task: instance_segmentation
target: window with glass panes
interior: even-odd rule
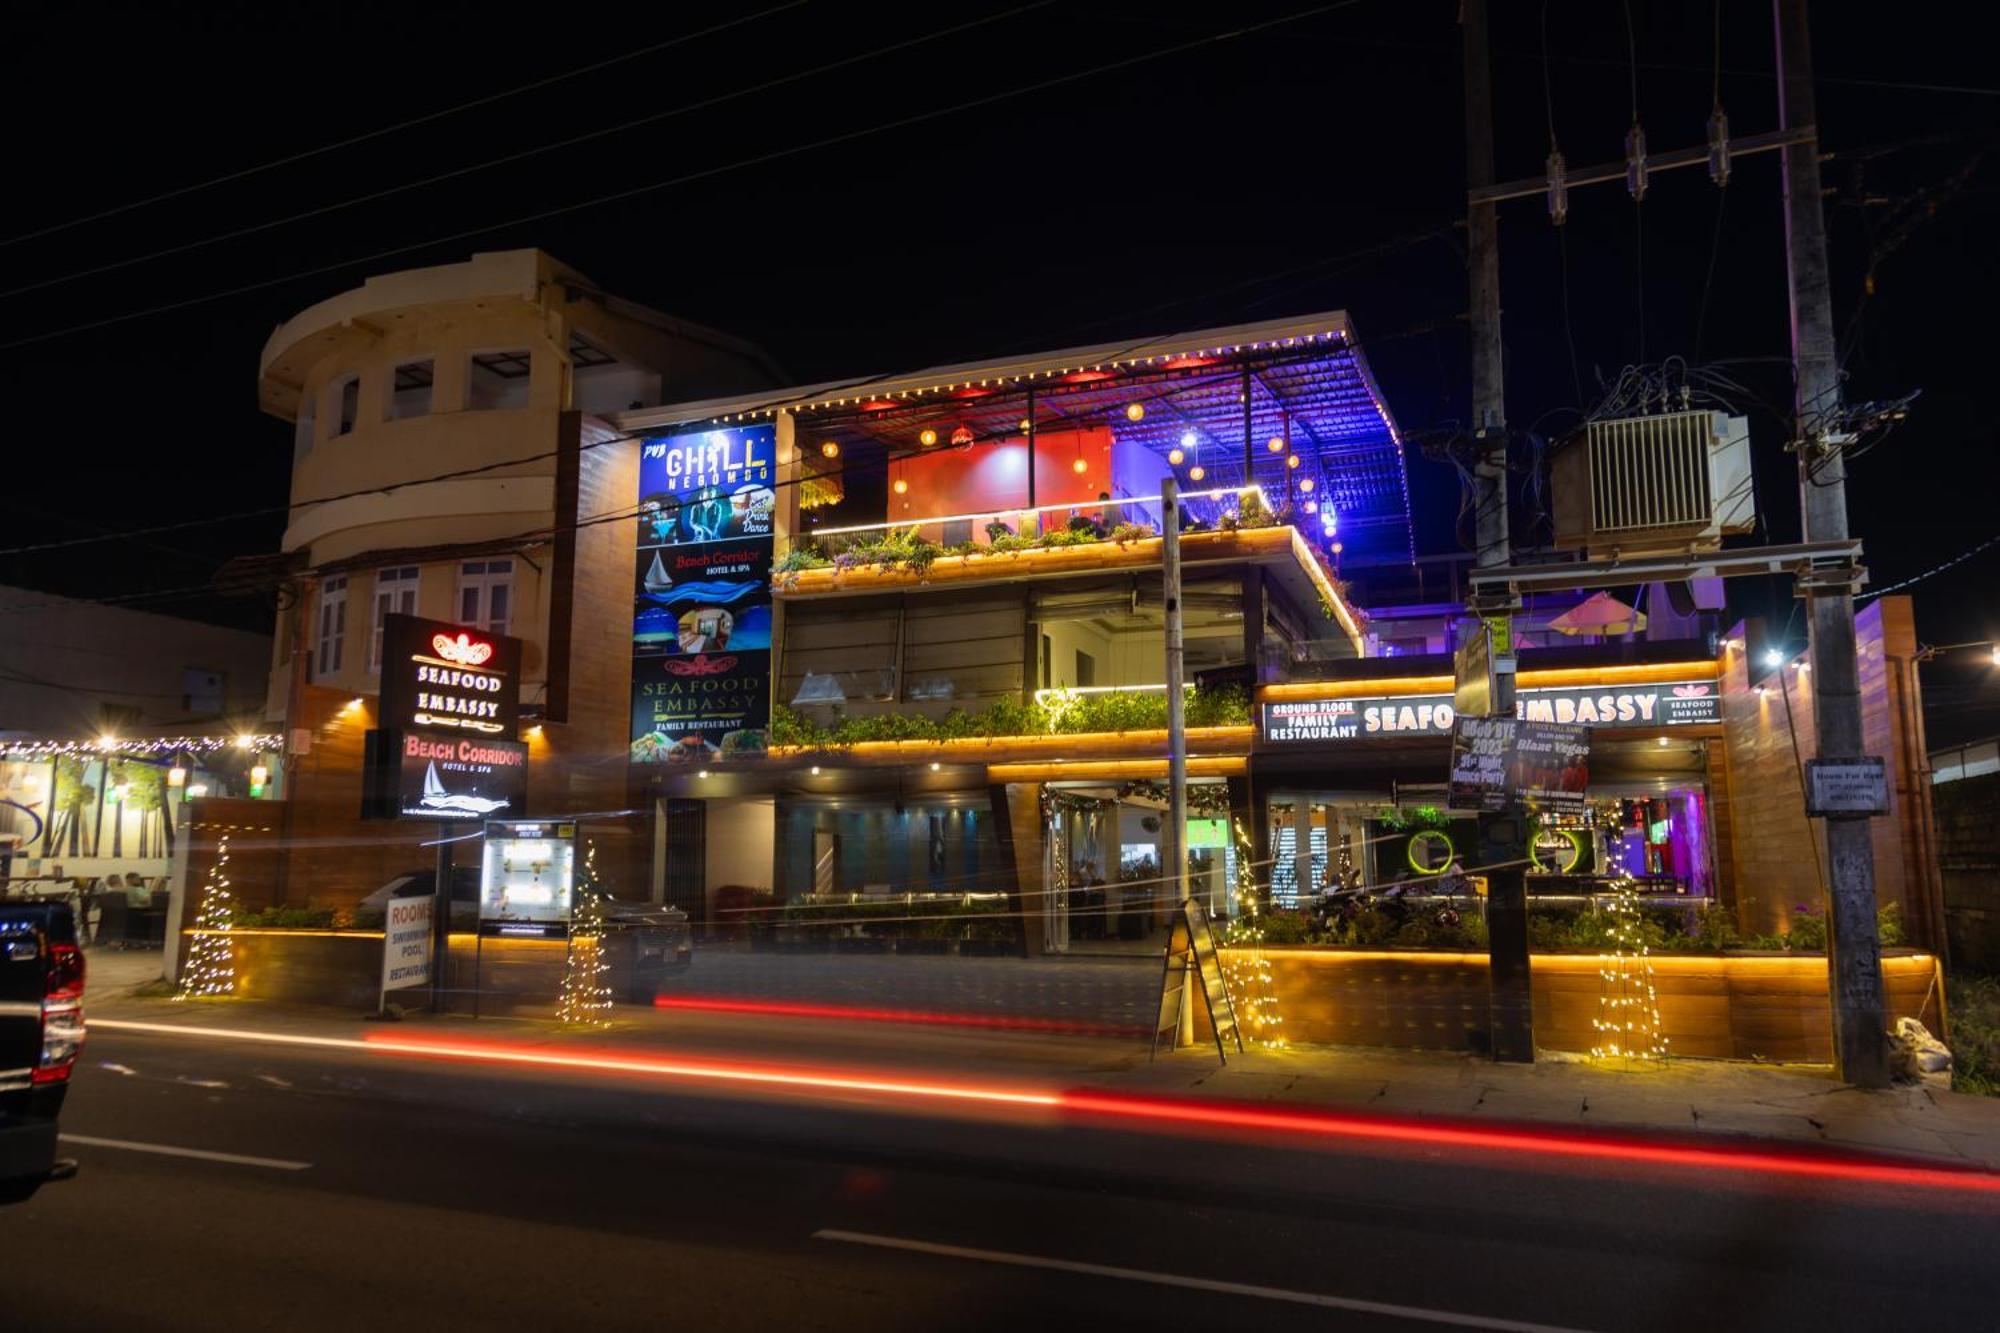
[[[318,605],[317,631],[315,651],[315,675],[321,677],[336,674],[342,669],[346,620],[347,581],[346,576],[334,576],[322,580]]]
[[[494,634],[508,634],[511,619],[514,565],[511,558],[462,562],[459,572],[457,618],[460,622],[477,627]]]
[[[419,569],[413,566],[379,570],[376,575],[369,657],[370,673],[380,672],[382,660],[382,642],[384,618],[389,614],[416,615],[418,605]]]

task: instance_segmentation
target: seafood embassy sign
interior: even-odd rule
[[[1515,714],[1524,721],[1617,728],[1685,725],[1720,722],[1719,690],[1714,681],[1685,681],[1619,688],[1602,687],[1527,689],[1517,691]],[[1265,703],[1261,708],[1262,739],[1274,743],[1341,741],[1413,734],[1442,736],[1450,734],[1456,714],[1449,693]]]
[[[362,817],[468,821],[526,814],[527,745],[518,742],[520,640],[466,626],[393,613],[383,618],[380,727],[367,733]]]

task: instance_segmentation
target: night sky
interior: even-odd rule
[[[1106,3],[889,8],[814,2],[270,170],[264,164],[603,61],[750,13],[726,5],[510,9],[490,4],[226,4],[199,9],[10,3],[0,93],[11,134],[0,299],[10,479],[0,581],[145,606],[266,626],[267,605],[180,596],[229,555],[274,550],[281,515],[207,521],[284,504],[291,432],[255,408],[257,353],[276,322],[374,272],[460,260],[475,251],[539,245],[621,295],[755,339],[802,381],[1329,309],[1349,309],[1400,424],[1417,440],[1447,439],[1466,414],[1461,70],[1453,0],[1170,6]],[[1996,304],[1995,77],[1953,7],[1819,5],[1815,32],[1839,322],[1852,399],[1924,391],[1913,417],[1856,466],[1851,508],[1879,586],[1912,577],[2000,532],[1989,473],[1996,440],[1987,314]],[[1533,199],[1502,210],[1509,419],[1519,429],[1553,430],[1628,363],[1677,355],[1724,366],[1746,386],[1770,539],[1797,540],[1795,481],[1774,408],[1790,399],[1777,155],[1742,160],[1726,193],[1697,169],[1661,174],[1639,210],[1618,185],[1578,189],[1560,232]],[[1494,23],[1500,177],[1538,175],[1554,127],[1573,167],[1619,157],[1635,78],[1620,5],[1498,0]],[[1638,108],[1655,152],[1699,144],[1718,78],[1711,6],[1632,1]],[[1776,127],[1769,5],[1729,0],[1722,12],[1719,91],[1738,135]],[[1998,546],[1917,589],[1920,632],[1931,643],[1995,637]],[[2000,674],[1980,651],[1926,670],[1934,743],[2000,731]],[[1421,548],[1452,550],[1456,483],[1444,467],[1412,461]],[[713,175],[529,223],[493,224],[717,167]],[[810,142],[1019,90],[1019,96],[799,152]],[[1755,582],[1734,589],[1742,608],[1787,622],[1789,593]],[[737,92],[722,103],[542,153],[540,146]],[[35,552],[16,548],[184,521],[184,530]],[[1307,16],[1220,43],[1201,38],[1299,13]],[[403,189],[431,177],[520,153],[518,160]]]

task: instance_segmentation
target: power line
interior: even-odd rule
[[[0,292],[2,300],[197,250],[400,195],[405,193],[707,109],[941,39],[1050,5],[1055,0],[1037,0],[1023,5],[816,66],[678,106],[450,170],[139,255],[119,259],[32,282]]]
[[[1870,600],[1895,592],[1931,578],[1964,562],[2000,543],[2000,534],[1996,534],[1976,546],[1920,574],[1884,588],[1863,594],[1857,601]]]
[[[0,350],[10,350],[210,303],[504,229],[539,222],[773,162],[1014,99],[1211,45],[1233,40],[1356,5],[1362,0],[1336,0],[1283,16],[1030,83],[1017,85],[958,103],[900,117],[656,181],[386,249],[208,293],[0,343]]]
[[[778,5],[550,76],[266,162],[0,240],[0,248],[15,245],[272,170],[311,159],[556,84],[801,7],[808,0],[789,0]]]

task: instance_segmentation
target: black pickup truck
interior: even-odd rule
[[[44,1183],[73,1173],[74,1165],[57,1157],[57,1117],[86,1034],[82,1006],[85,968],[72,911],[66,901],[0,901],[0,1204],[24,1201]]]

